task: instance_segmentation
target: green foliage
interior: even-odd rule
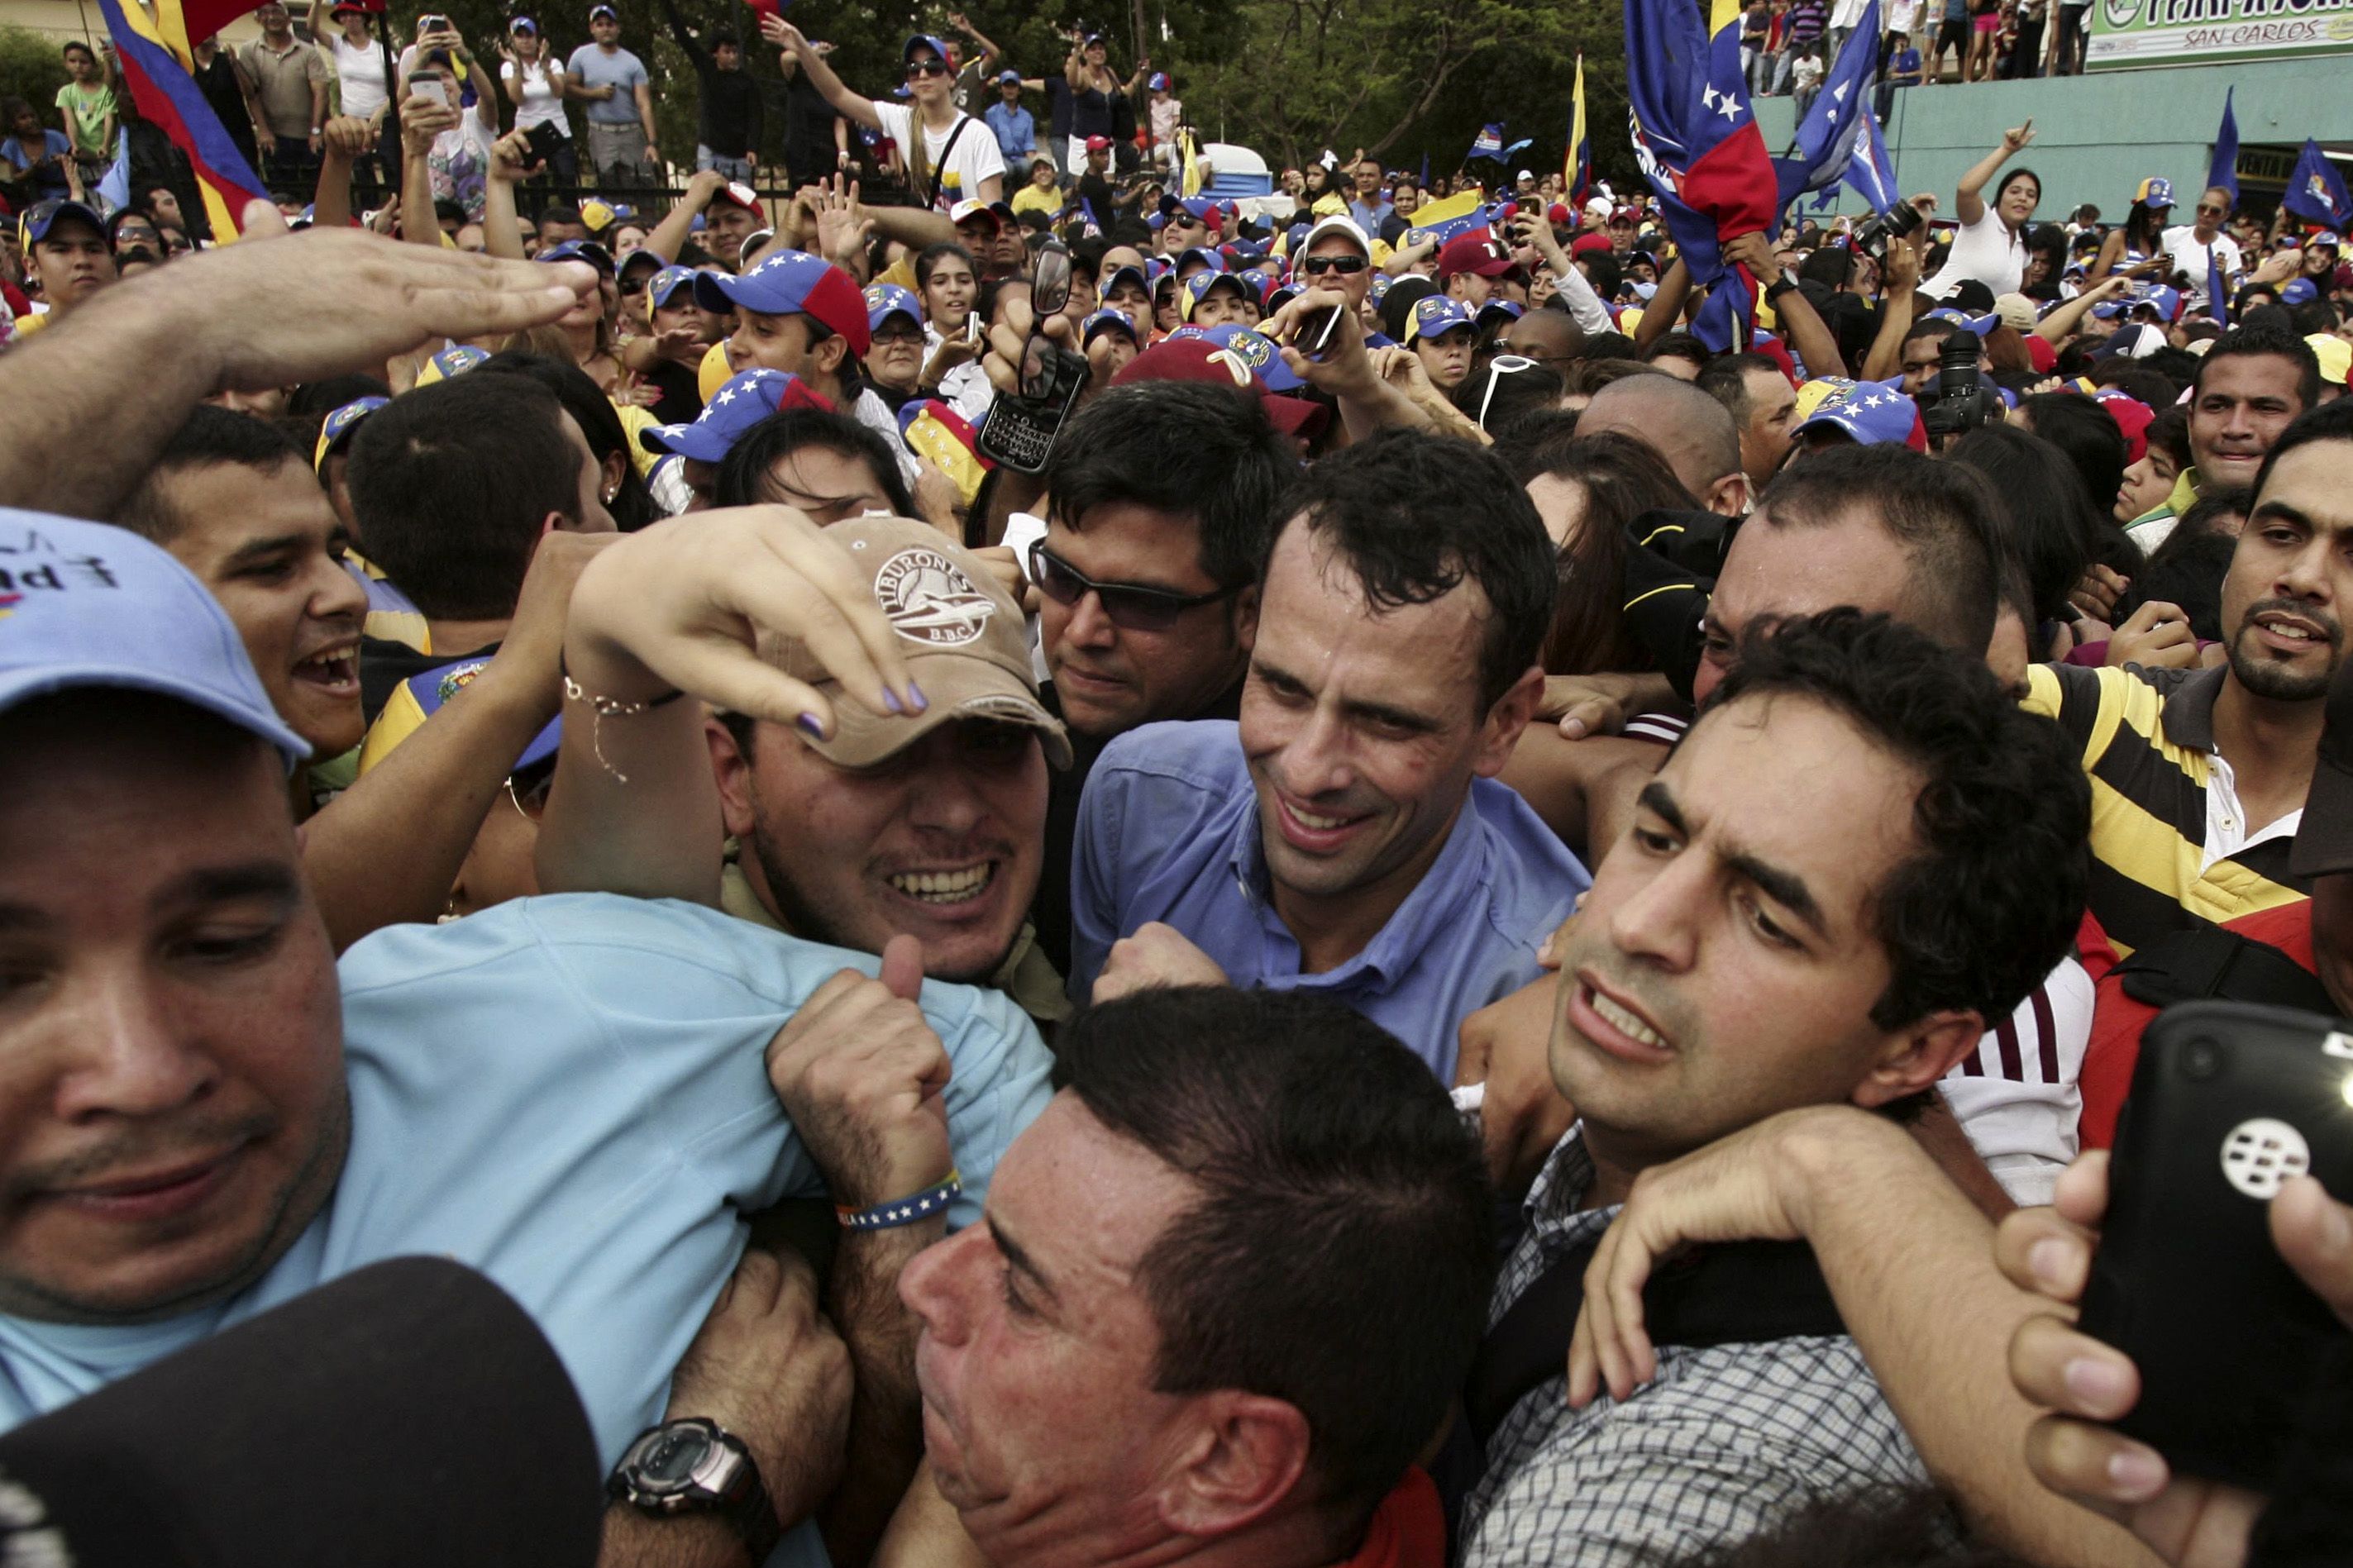
[[[46,34],[13,25],[0,25],[0,98],[22,97],[36,108],[46,128],[58,129],[58,116],[53,107],[58,90],[71,79],[60,56],[61,40]],[[12,133],[14,128],[0,128],[0,135]]]

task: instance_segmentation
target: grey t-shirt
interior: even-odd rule
[[[573,52],[566,65],[567,73],[583,87],[614,86],[615,93],[612,99],[587,103],[587,117],[591,121],[607,124],[634,124],[639,121],[633,89],[649,79],[644,65],[635,54],[622,47],[608,55],[595,43],[582,45]]]

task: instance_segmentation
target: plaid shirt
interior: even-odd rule
[[[1503,1568],[1514,1564],[1642,1565],[1757,1534],[1806,1503],[1881,1483],[1925,1485],[1927,1474],[1852,1338],[1810,1337],[1700,1350],[1659,1347],[1657,1377],[1621,1405],[1604,1394],[1580,1413],[1567,1408],[1561,1377],[1525,1394],[1488,1442],[1486,1473],[1469,1499],[1463,1521],[1463,1568]],[[1490,1322],[1500,1318],[1556,1256],[1604,1230],[1618,1210],[1577,1208],[1595,1173],[1574,1130],[1555,1151],[1525,1203],[1527,1228],[1499,1280]]]

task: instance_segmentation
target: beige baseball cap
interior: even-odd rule
[[[803,739],[817,753],[843,767],[877,765],[947,721],[986,718],[1038,729],[1049,760],[1057,767],[1070,767],[1072,754],[1065,728],[1041,704],[1032,678],[1024,613],[998,580],[975,556],[929,524],[899,517],[868,516],[830,525],[823,536],[852,557],[905,647],[910,672],[929,703],[923,712],[912,715],[876,714],[844,692],[800,639],[763,634],[758,652],[786,673],[819,688],[833,703],[837,727],[829,740]]]

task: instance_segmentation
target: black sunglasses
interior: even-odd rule
[[[1078,605],[1090,592],[1097,595],[1106,616],[1120,629],[1145,632],[1170,630],[1186,612],[1234,596],[1238,588],[1189,596],[1157,588],[1094,581],[1047,549],[1042,542],[1032,542],[1029,556],[1030,576],[1044,595],[1063,605]]]
[[[1301,264],[1302,270],[1309,276],[1320,276],[1327,271],[1335,271],[1344,275],[1352,275],[1364,271],[1369,264],[1364,257],[1353,254],[1342,254],[1304,258]]]
[[[907,67],[908,75],[912,77],[947,76],[954,74],[952,68],[944,62],[934,59],[913,62]]]

